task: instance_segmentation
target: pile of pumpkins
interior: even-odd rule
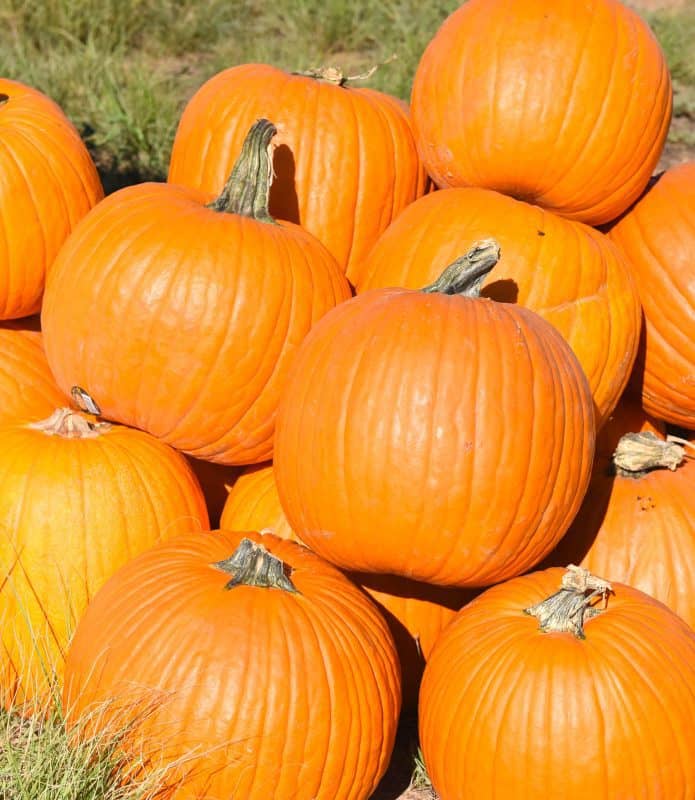
[[[233,66],[210,79],[190,98],[177,128],[167,182],[131,185],[104,198],[97,171],[75,129],[52,101],[28,85],[0,80],[0,318],[0,699],[5,706],[36,713],[57,688],[69,726],[85,734],[118,729],[122,748],[144,770],[165,769],[160,797],[253,800],[367,800],[387,770],[401,710],[418,708],[420,741],[430,778],[441,800],[695,798],[695,504],[691,441],[695,427],[695,162],[655,174],[671,119],[672,89],[663,53],[644,21],[616,0],[470,0],[449,16],[421,55],[409,106],[331,68],[292,74],[261,63]]]

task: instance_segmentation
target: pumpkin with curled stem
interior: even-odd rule
[[[92,596],[119,566],[158,541],[188,531],[208,529],[208,518],[202,491],[183,456],[144,432],[95,420],[64,406],[45,419],[29,423],[16,421],[0,427],[0,576],[0,705],[42,705],[50,688],[53,674],[61,679],[64,653],[71,635]]]
[[[695,783],[695,688],[695,632],[666,606],[639,590],[572,565],[567,569],[555,568],[527,574],[488,589],[460,611],[440,637],[425,669],[419,702],[419,733],[426,769],[441,800],[492,800],[498,798],[565,800],[632,798],[654,799],[691,797]]]
[[[556,329],[531,310],[478,296],[480,286],[499,259],[499,244],[490,239],[476,244],[424,290],[389,288],[367,291],[333,309],[317,324],[300,348],[279,408],[273,465],[281,502],[293,531],[314,550],[346,570],[393,574],[446,586],[471,587],[488,585],[528,570],[552,550],[578,510],[590,476],[595,434],[593,403],[587,380],[575,355]]]
[[[439,187],[474,186],[493,189],[591,225],[609,222],[618,216],[643,192],[660,158],[671,119],[672,87],[666,58],[649,26],[636,12],[617,0],[523,0],[469,0],[447,18],[423,53],[414,76],[411,101],[414,131],[425,166]]]
[[[191,98],[181,117],[172,148],[168,181],[215,193],[221,190],[249,125],[260,115],[272,119],[278,127],[278,145],[274,157],[275,180],[270,193],[270,211],[275,217],[300,224],[323,242],[352,280],[352,271],[364,257],[375,240],[403,208],[426,191],[426,175],[417,153],[406,104],[388,94],[357,85],[357,77],[345,76],[335,68],[293,74],[266,64],[243,64],[224,70],[207,81]]]
[[[103,198],[103,189],[95,166],[78,132],[57,104],[38,90],[19,82],[1,78],[0,83],[0,135],[3,145],[0,155],[0,233],[3,243],[0,259],[0,320],[26,317],[39,312],[46,277],[61,246],[80,220]]]
[[[77,384],[93,398],[105,418],[140,428],[189,455],[222,464],[235,465],[264,461],[271,456],[275,415],[289,366],[303,337],[325,312],[352,294],[346,279],[328,250],[310,234],[289,222],[275,222],[268,214],[267,200],[272,176],[272,141],[276,128],[264,118],[253,124],[229,182],[216,200],[196,190],[165,183],[143,183],[112,194],[93,210],[62,250],[48,279],[41,317],[47,357],[57,382],[65,391]]]
[[[249,800],[288,798],[295,800],[368,800],[386,769],[393,748],[400,707],[400,674],[393,641],[379,611],[340,571],[297,543],[254,532],[214,531],[206,535],[183,536],[153,548],[122,567],[94,599],[78,627],[67,656],[63,700],[71,726],[81,718],[89,731],[128,730],[119,740],[124,755],[155,770],[169,766],[160,798],[240,797]]]

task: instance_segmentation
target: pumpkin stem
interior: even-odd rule
[[[231,580],[223,587],[228,590],[235,586],[240,585],[279,589],[293,593],[299,593],[285,571],[285,564],[278,558],[267,551],[265,547],[247,538],[243,538],[232,556],[222,561],[214,563],[213,566],[231,575]]]
[[[652,432],[647,431],[638,433],[629,433],[622,436],[613,455],[613,463],[616,473],[622,477],[628,477],[639,478],[651,470],[661,468],[667,468],[673,471],[679,466],[685,457],[685,451],[683,447],[675,442],[662,439]]]
[[[58,409],[47,419],[33,423],[29,423],[27,427],[41,431],[47,435],[81,439],[88,438],[95,438],[113,426],[107,422],[91,422],[80,413],[69,408],[65,407]]]
[[[456,294],[474,298],[479,297],[483,281],[497,263],[500,257],[500,247],[496,240],[491,238],[476,242],[468,252],[449,265],[434,282],[420,290],[427,293],[441,293],[451,295]]]
[[[543,632],[568,632],[580,639],[585,639],[584,621],[600,614],[601,610],[595,607],[595,603],[600,597],[607,603],[608,596],[613,591],[610,583],[591,574],[587,569],[570,564],[562,578],[560,590],[545,600],[531,607],[524,609],[524,613],[536,617],[539,621],[539,629]]]
[[[268,211],[270,189],[274,175],[273,168],[273,154],[274,146],[271,141],[277,132],[276,126],[267,119],[261,118],[252,125],[243,143],[241,152],[233,168],[232,172],[219,197],[206,206],[216,211],[242,215],[262,222],[276,223]]]
[[[293,75],[309,77],[343,87],[349,82],[360,80],[369,80],[379,68],[397,59],[398,55],[395,53],[384,61],[373,66],[365,72],[350,76],[345,76],[342,70],[337,67],[328,67],[312,68],[307,70],[291,72]]]

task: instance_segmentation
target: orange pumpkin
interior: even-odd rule
[[[645,331],[643,346],[639,356],[636,383],[642,394],[642,403],[649,413],[668,422],[688,428],[695,428],[695,257],[695,161],[672,167],[661,175],[635,205],[610,229],[609,236],[627,256],[631,264],[644,311]]]
[[[570,800],[632,798],[690,798],[695,784],[695,632],[665,606],[635,588],[598,579],[585,571],[552,569],[519,577],[489,589],[462,609],[442,634],[425,669],[419,704],[420,741],[428,773],[441,800],[492,800],[496,798]]]
[[[589,480],[594,444],[593,402],[585,375],[568,345],[551,325],[529,309],[476,296],[479,285],[497,261],[500,247],[490,241],[478,244],[424,291],[399,288],[370,290],[335,308],[320,321],[301,346],[278,413],[274,465],[280,498],[289,523],[301,539],[321,555],[348,570],[393,574],[443,585],[470,587],[488,585],[529,569],[553,548],[577,512]]]
[[[118,567],[155,542],[193,529],[207,530],[208,522],[203,495],[193,474],[182,456],[144,432],[94,421],[64,407],[45,420],[33,423],[9,423],[0,427],[0,597],[0,704],[40,703],[54,676],[60,678],[64,653],[71,633],[93,594]]]
[[[447,18],[424,52],[414,76],[411,101],[413,124],[420,153],[429,173],[440,187],[475,186],[493,189],[592,225],[608,222],[624,211],[641,194],[659,160],[671,120],[672,94],[668,65],[657,41],[643,18],[617,0],[523,0],[469,0]]]
[[[639,299],[625,256],[604,235],[583,224],[564,219],[542,209],[489,190],[471,188],[441,190],[412,203],[380,238],[361,267],[361,275],[356,284],[358,292],[378,287],[399,286],[415,288],[433,281],[443,268],[478,239],[493,236],[501,245],[501,260],[484,284],[482,294],[500,302],[516,302],[536,312],[558,329],[573,349],[587,375],[596,406],[598,427],[615,406],[627,382],[637,351],[642,320]]]
[[[22,420],[32,421],[48,416],[56,407],[66,403],[66,397],[57,385],[48,365],[42,343],[42,336],[34,318],[24,320],[0,323],[0,423]]]
[[[395,576],[347,572],[348,577],[368,593],[382,611],[394,639],[400,662],[402,675],[403,707],[408,710],[416,709],[419,684],[425,663],[440,632],[454,615],[474,595],[471,591],[431,585]],[[222,514],[221,527],[230,530],[270,530],[281,538],[299,540],[287,521],[281,505],[271,464],[246,469],[233,486]]]
[[[352,293],[345,278],[327,249],[306,231],[288,222],[276,223],[266,212],[271,173],[273,125],[264,119],[253,126],[227,187],[215,202],[198,191],[170,184],[144,183],[109,195],[80,225],[60,253],[47,283],[42,319],[48,361],[59,385],[65,390],[78,384],[96,401],[104,417],[145,430],[188,455],[228,465],[260,462],[271,457],[276,409],[288,369],[299,343],[317,319]]]
[[[267,800],[272,797],[299,800],[367,800],[386,769],[394,743],[400,703],[400,677],[394,645],[385,622],[371,602],[338,571],[305,548],[269,534],[217,532],[204,536],[186,536],[151,549],[121,569],[94,599],[78,627],[67,657],[63,700],[70,724],[94,711],[92,726],[132,725],[122,744],[130,754],[155,768],[171,764],[169,786],[156,795],[164,799],[236,797],[246,800]]]
[[[190,100],[180,120],[172,150],[168,180],[211,193],[220,192],[250,124],[261,115],[273,120],[278,128],[278,146],[274,155],[275,180],[270,193],[270,214],[300,224],[322,241],[351,278],[352,266],[359,263],[379,235],[405,206],[424,193],[427,178],[418,157],[406,104],[382,92],[355,86],[335,68],[310,74],[291,73],[263,64],[243,64],[220,72],[205,83]]]
[[[0,156],[0,195],[2,250],[0,261],[0,320],[29,316],[39,311],[46,275],[64,241],[80,219],[103,197],[103,189],[95,166],[77,131],[58,106],[41,92],[16,81],[0,78],[0,136],[3,146]]]

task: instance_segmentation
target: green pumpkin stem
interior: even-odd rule
[[[273,168],[273,146],[271,141],[277,132],[276,126],[265,118],[256,121],[249,131],[243,143],[241,152],[229,178],[218,198],[207,206],[216,211],[242,215],[262,222],[276,223],[269,211],[269,199],[270,189],[274,175]]]
[[[468,252],[449,265],[435,281],[421,290],[427,293],[439,293],[451,295],[459,295],[476,298],[480,296],[482,284],[487,276],[497,263],[500,257],[500,247],[496,240],[491,238],[476,242]]]
[[[536,617],[539,621],[539,629],[543,632],[559,632],[570,633],[579,639],[585,639],[584,621],[601,614],[602,610],[595,607],[596,600],[603,599],[606,604],[608,596],[613,591],[610,583],[591,574],[587,569],[572,564],[567,566],[567,572],[563,575],[560,590],[541,602],[528,608],[524,609],[524,613]]]
[[[228,590],[240,585],[279,589],[292,593],[299,593],[286,573],[284,563],[279,559],[266,550],[264,546],[244,537],[235,551],[228,559],[212,564],[218,569],[232,576],[224,588]]]
[[[622,436],[613,455],[613,463],[616,473],[622,477],[630,477],[637,478],[641,477],[653,469],[666,468],[673,471],[679,466],[685,457],[685,449],[675,442],[663,439],[652,432],[646,431],[637,433],[628,433]]]

